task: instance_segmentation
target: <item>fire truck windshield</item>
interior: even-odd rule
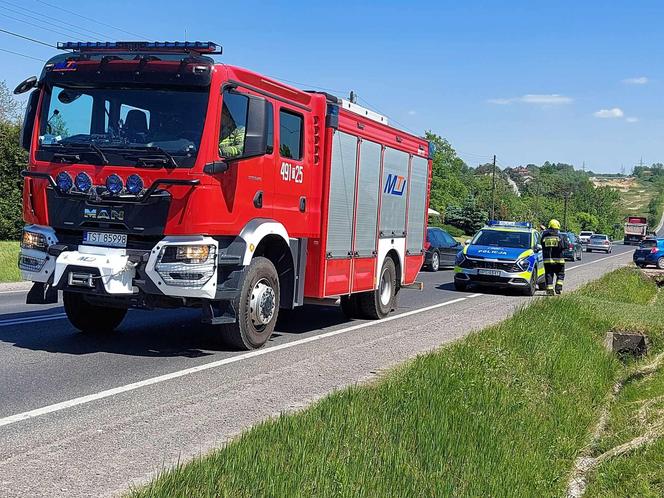
[[[155,166],[159,165],[185,167],[193,166],[200,143],[207,109],[208,89],[131,87],[127,88],[99,87],[63,87],[54,85],[46,89],[42,106],[37,159],[51,161],[56,154],[60,162],[71,156],[83,162],[93,162],[103,159],[104,163]],[[102,150],[103,154],[75,154],[82,146],[87,150]]]

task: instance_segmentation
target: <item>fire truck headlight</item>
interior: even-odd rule
[[[113,195],[119,195],[122,191],[124,187],[121,177],[116,174],[112,174],[106,178],[106,187],[109,192]]]
[[[188,263],[202,263],[207,260],[210,252],[210,246],[206,245],[189,245],[187,246],[177,246],[175,259],[179,260],[183,260]]]
[[[34,249],[42,251],[46,251],[48,245],[45,236],[41,233],[32,232],[24,229],[22,236],[21,247],[27,249]]]
[[[68,192],[73,186],[73,182],[71,177],[68,173],[63,171],[57,174],[55,182],[57,186],[60,191],[64,192]]]
[[[135,174],[131,174],[127,179],[126,183],[126,187],[128,192],[134,195],[138,195],[143,190],[144,186],[143,180],[139,175]]]
[[[81,172],[76,175],[74,183],[76,187],[80,192],[87,193],[90,189],[92,185],[92,180],[89,175],[83,172]]]
[[[173,245],[164,247],[155,266],[156,270],[167,285],[185,287],[201,287],[214,275],[216,266],[216,248],[212,245]]]

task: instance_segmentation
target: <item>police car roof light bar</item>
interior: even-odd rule
[[[487,226],[500,226],[509,227],[532,228],[532,222],[517,222],[513,221],[495,220],[490,220],[487,224]]]
[[[77,52],[93,52],[103,50],[107,50],[139,52],[153,51],[158,52],[184,52],[182,53],[195,52],[201,54],[222,54],[222,47],[214,42],[188,41],[183,42],[177,41],[152,42],[134,41],[120,41],[116,42],[57,42],[57,48],[61,50],[71,50]]]

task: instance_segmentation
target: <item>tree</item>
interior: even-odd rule
[[[22,226],[22,181],[20,175],[20,171],[25,168],[27,161],[27,154],[19,145],[20,125],[18,111],[20,107],[11,94],[4,82],[0,82],[0,191],[2,195],[0,199],[0,239],[18,239],[20,235]]]

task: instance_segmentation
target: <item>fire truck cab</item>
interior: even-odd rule
[[[34,283],[27,302],[52,304],[62,290],[65,312],[73,325],[84,332],[113,331],[131,308],[200,307],[203,322],[218,326],[229,342],[240,349],[262,347],[273,332],[279,309],[291,309],[311,300],[338,299],[348,317],[381,319],[393,309],[399,289],[413,284],[423,262],[432,151],[428,141],[389,126],[385,117],[326,93],[303,91],[245,69],[217,63],[210,57],[221,50],[211,42],[114,42],[110,43],[65,43],[58,46],[67,51],[48,60],[39,78],[28,78],[16,88],[17,93],[31,91],[20,141],[30,153],[24,176],[23,215],[25,221],[19,263],[23,278]]]

